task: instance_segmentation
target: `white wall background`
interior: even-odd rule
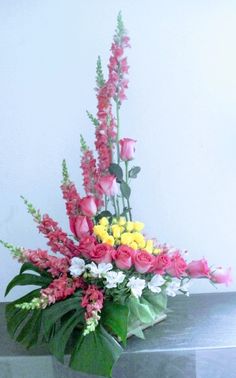
[[[117,14],[121,10],[131,37],[132,49],[129,53],[130,73],[130,86],[128,98],[122,109],[122,135],[138,139],[136,163],[141,165],[143,169],[136,184],[133,199],[136,218],[144,221],[150,234],[181,248],[188,248],[191,258],[197,259],[205,256],[212,264],[229,265],[236,271],[236,184],[235,176],[236,162],[236,72],[236,1],[187,0],[175,1],[140,0],[118,1],[102,0],[38,1],[0,0],[0,7],[0,205],[0,238],[21,246],[33,247],[45,247],[45,241],[38,233],[18,195],[23,194],[44,211],[49,213],[67,227],[67,222],[59,188],[61,177],[61,161],[63,157],[67,159],[72,177],[80,185],[81,179],[79,169],[79,136],[81,132],[92,143],[93,128],[86,116],[86,109],[96,112],[96,103],[94,91],[95,63],[99,53],[106,67]],[[7,282],[18,272],[19,266],[11,257],[8,251],[0,246],[0,300],[4,300],[3,293]],[[196,282],[192,291],[199,292],[216,291],[208,282]],[[13,299],[25,290],[17,288],[7,299]],[[236,282],[229,289],[236,290]],[[219,291],[226,289],[220,286]]]

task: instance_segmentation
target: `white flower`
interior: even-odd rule
[[[180,282],[178,281],[174,281],[174,280],[169,283],[168,284],[166,288],[166,293],[168,296],[172,296],[172,297],[176,296],[177,292],[180,288]]]
[[[70,265],[69,270],[72,276],[77,277],[81,275],[85,270],[85,261],[82,259],[77,257],[73,257],[71,260],[71,267]]]
[[[113,267],[111,263],[105,264],[107,263],[100,263],[97,265],[93,262],[90,264],[86,265],[86,269],[87,267],[90,271],[91,276],[95,278],[101,278],[106,275],[106,273],[112,269]]]
[[[157,274],[153,276],[151,280],[148,284],[148,286],[149,290],[150,290],[154,293],[160,293],[161,291],[160,285],[161,287],[165,282],[165,281],[161,275]]]
[[[130,278],[128,283],[127,286],[128,287],[130,288],[132,294],[137,298],[141,296],[142,294],[143,289],[144,289],[146,284],[145,280],[138,278],[133,277],[131,278]]]
[[[117,287],[117,285],[123,282],[125,278],[125,274],[123,272],[119,272],[111,271],[106,273],[105,277],[107,281],[105,285],[108,288],[113,288]]]

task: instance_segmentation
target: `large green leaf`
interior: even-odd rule
[[[64,361],[64,356],[67,344],[70,338],[71,337],[76,326],[82,321],[83,317],[84,316],[82,307],[81,309],[77,311],[66,320],[63,321],[61,327],[57,329],[57,331],[54,336],[55,337],[52,337],[49,344],[50,350],[55,357],[60,361],[63,363]]]
[[[106,328],[120,338],[125,345],[127,337],[128,317],[129,311],[127,305],[123,305],[110,302],[106,302],[103,308],[102,313],[101,322],[104,326]]]
[[[144,293],[142,297],[152,305],[157,313],[163,312],[166,310],[167,304],[167,295],[161,292],[162,293],[157,294],[150,292],[152,291],[148,291]]]
[[[126,182],[122,181],[122,183],[120,185],[121,192],[123,196],[127,199],[129,199],[129,198],[131,194],[131,190],[129,186]]]
[[[81,335],[76,345],[72,354],[70,362],[70,366],[74,369],[85,373],[90,374],[98,375],[106,377],[112,377],[112,369],[114,365],[120,356],[122,352],[122,348],[118,342],[101,326],[98,326],[94,331],[85,336]]]
[[[25,319],[24,325],[16,338],[16,341],[20,342],[22,344],[27,348],[29,348],[33,345],[37,344],[37,342],[40,336],[41,325],[42,315],[42,311],[40,308],[39,310],[35,310],[31,311],[28,312],[26,320]]]
[[[24,273],[16,276],[11,280],[6,289],[5,296],[9,293],[11,289],[18,285],[34,285],[44,287],[48,286],[51,283],[52,279],[52,278],[44,276],[45,277],[32,274],[24,274]]]
[[[129,323],[136,321],[134,320],[142,322],[140,323],[145,323],[147,324],[151,322],[155,319],[155,313],[151,305],[149,307],[148,303],[141,303],[139,299],[134,297],[130,297],[128,304],[130,312],[130,316]]]
[[[109,172],[115,176],[117,181],[117,182],[121,183],[123,179],[123,173],[122,169],[118,164],[114,163],[112,163],[109,167]]]
[[[73,310],[80,310],[81,306],[80,299],[78,295],[74,296],[64,300],[56,303],[45,309],[43,313],[43,323],[44,331],[46,336],[49,337],[52,328],[64,315]]]
[[[33,271],[40,274],[42,276],[44,276],[51,277],[49,273],[47,271],[39,269],[38,267],[28,262],[27,262],[22,265],[20,270],[20,274],[24,273],[26,271]]]

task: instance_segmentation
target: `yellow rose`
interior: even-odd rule
[[[127,231],[129,232],[133,231],[134,227],[134,222],[129,221],[125,223],[127,224],[125,226]]]
[[[93,231],[96,236],[100,236],[102,232],[103,233],[105,231],[106,231],[104,227],[105,226],[100,225],[96,225],[93,227]]]
[[[118,225],[112,225],[111,229],[112,228],[113,237],[114,236],[115,238],[119,238],[121,234],[122,230],[120,226]]]
[[[134,231],[140,232],[144,227],[144,223],[140,222],[134,222]]]
[[[138,244],[136,242],[132,242],[131,244],[130,242],[130,247],[134,249],[135,250],[139,249],[138,248]]]
[[[161,251],[161,249],[159,248],[154,248],[153,253],[154,255],[158,255]]]
[[[144,248],[146,244],[144,236],[140,233],[139,232],[135,232],[131,235],[133,236],[133,241],[137,243],[139,248]]]
[[[126,224],[126,220],[125,217],[120,217],[118,224],[121,226],[124,226]]]
[[[109,224],[109,222],[107,218],[106,217],[102,217],[99,221],[99,224],[102,226],[107,227]]]
[[[103,241],[103,243],[110,244],[108,245],[114,246],[115,242],[114,237],[110,235],[109,235],[101,241]]]
[[[133,236],[132,234],[128,232],[124,232],[121,236],[121,244],[130,245],[131,242],[132,244],[133,240]]]

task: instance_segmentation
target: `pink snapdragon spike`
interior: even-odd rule
[[[60,227],[59,227],[57,222],[56,222],[46,214],[42,217],[42,219],[38,226],[39,231],[48,239],[47,245],[50,246],[51,250],[55,253],[56,252],[60,252],[61,254],[66,256],[70,258],[76,255],[77,253],[77,247],[75,244]]]
[[[52,283],[46,288],[41,290],[41,296],[45,301],[48,305],[52,304],[58,301],[63,300],[72,295],[76,290],[80,288],[84,288],[85,286],[83,279],[79,277],[80,278],[71,278],[69,277],[65,274],[58,278],[53,280]]]
[[[36,249],[38,250],[26,250],[25,253],[25,257],[26,255],[28,261],[39,268],[41,270],[48,270],[48,272],[52,274],[53,277],[57,277],[63,274],[63,275],[67,273],[69,266],[69,260],[66,258],[60,258],[53,256],[49,255],[48,252],[40,249]]]

